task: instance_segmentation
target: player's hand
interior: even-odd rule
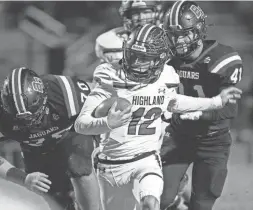
[[[236,100],[241,98],[242,90],[239,89],[235,87],[229,87],[224,89],[220,92],[219,96],[220,96],[222,100],[222,104],[223,106],[227,104],[227,103],[231,103],[234,104],[238,101]]]
[[[129,106],[125,109],[123,111],[117,110],[116,112],[117,100],[112,106],[108,113],[107,120],[108,126],[112,129],[114,129],[122,126],[128,122],[131,117],[132,113],[131,112],[131,106]]]
[[[27,175],[25,181],[25,186],[30,190],[37,193],[41,193],[42,192],[47,193],[50,188],[51,182],[48,178],[48,175],[45,174],[40,172],[34,172]]]
[[[180,118],[183,120],[199,120],[200,116],[203,114],[202,111],[194,111],[196,112],[191,112],[185,113],[180,115]]]

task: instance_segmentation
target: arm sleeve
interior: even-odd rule
[[[1,157],[0,158],[0,177],[4,179],[6,179],[6,175],[9,170],[10,169],[14,167],[13,165],[8,162],[8,161]]]
[[[97,118],[93,117],[93,113],[95,109],[100,103],[106,99],[111,97],[111,94],[105,90],[100,87],[96,87],[87,98],[78,117],[75,122],[74,127],[76,132],[81,134],[88,135],[97,135],[109,132],[111,130],[109,127],[107,123],[107,117]]]
[[[200,118],[200,119],[210,121],[216,121],[228,119],[232,119],[236,117],[237,115],[238,109],[238,105],[236,104],[227,104],[226,106],[219,110],[207,111],[203,112],[203,113]]]
[[[220,96],[216,96],[212,98],[199,98],[187,96],[182,95],[174,93],[169,102],[167,109],[169,112],[178,113],[184,113],[192,111],[200,111],[213,110],[222,108],[222,101]]]
[[[218,110],[206,111],[201,115],[200,119],[210,121],[216,121],[228,119],[232,119],[236,117],[238,112],[238,104],[227,104],[227,105],[223,107],[224,108]],[[229,86],[236,86],[241,80],[243,71],[243,67],[241,63],[230,66],[222,71],[221,70],[222,78],[223,78],[221,84],[220,91],[225,88]]]

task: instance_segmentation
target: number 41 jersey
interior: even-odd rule
[[[151,84],[142,84],[129,81],[124,78],[124,72],[121,70],[116,70],[109,64],[102,64],[94,73],[94,79],[100,81],[100,85],[103,90],[106,89],[110,96],[116,96],[125,98],[131,102],[132,106],[132,116],[129,122],[123,126],[115,129],[105,135],[101,135],[102,139],[101,141],[102,153],[112,158],[126,158],[146,152],[158,149],[159,145],[159,140],[161,133],[161,114],[167,110],[167,107],[170,100],[176,93],[176,87],[178,87],[179,82],[179,78],[174,69],[170,66],[166,65],[158,80]],[[99,89],[94,88],[93,90],[99,94]],[[171,88],[167,88],[169,84]],[[93,92],[90,94],[97,94]]]
[[[238,53],[231,47],[220,44],[212,40],[206,40],[204,43],[204,49],[200,56],[195,61],[188,63],[176,58],[168,64],[173,66],[180,77],[179,93],[184,95],[196,97],[207,97],[209,98],[219,94],[222,89],[226,87],[235,85],[242,79],[242,60]],[[189,120],[181,120],[178,114],[173,114],[170,128],[178,134],[191,135],[205,135],[214,132],[218,132],[225,129],[229,130],[229,118],[233,118],[237,112],[237,105],[229,104],[220,110],[210,111],[211,120],[199,120],[195,121]]]
[[[54,148],[57,143],[67,136],[76,118],[79,113],[86,98],[90,91],[90,89],[87,83],[79,79],[74,77],[53,75],[44,75],[40,77],[47,88],[47,94],[46,113],[43,118],[41,123],[38,126],[26,127],[21,124],[17,121],[13,119],[3,112],[1,117],[2,121],[0,125],[0,130],[4,136],[12,139],[21,143],[22,149],[35,152],[40,152],[44,153]]]

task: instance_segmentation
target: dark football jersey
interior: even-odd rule
[[[207,97],[209,98],[218,95],[223,88],[233,85],[235,85],[242,79],[242,60],[238,53],[231,47],[220,44],[217,41],[207,40],[204,43],[204,49],[201,55],[193,62],[186,62],[176,58],[170,61],[169,65],[172,65],[180,76],[180,80],[179,93],[184,95],[196,97]],[[225,129],[228,129],[230,125],[229,119],[211,121],[203,120],[192,121],[190,120],[181,120],[178,114],[173,114],[171,124],[172,131],[188,135],[203,135]],[[235,106],[230,104],[229,106]]]
[[[10,118],[7,114],[3,112],[1,119],[1,131],[4,136],[20,142],[23,149],[31,150],[36,151],[45,152],[49,149],[53,148],[59,142],[68,134],[85,101],[87,96],[90,92],[90,89],[87,83],[75,77],[52,75],[45,75],[40,77],[47,87],[47,91],[48,97],[46,107],[46,113],[42,120],[41,124],[35,127],[28,128],[22,125],[17,121]]]

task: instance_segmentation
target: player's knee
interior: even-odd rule
[[[154,196],[148,195],[149,196],[144,196],[141,200],[141,210],[158,210],[160,209],[160,205],[158,200]]]

